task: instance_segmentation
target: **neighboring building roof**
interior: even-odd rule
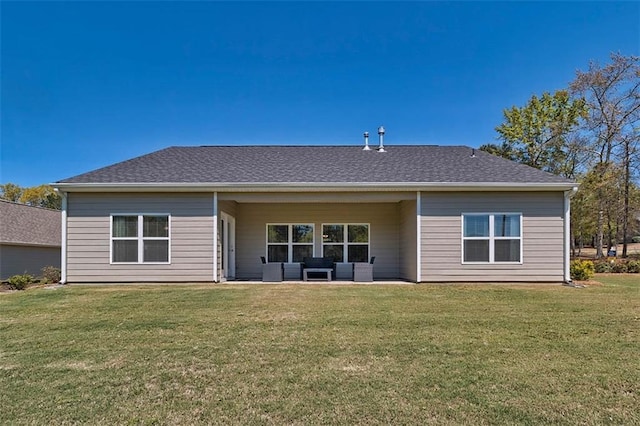
[[[225,146],[171,147],[60,181],[61,184],[93,184],[208,183],[241,184],[258,183],[262,184],[347,183],[359,184],[376,183],[499,183],[572,185],[569,180],[477,150],[462,146],[406,145],[386,146],[387,152],[363,151],[361,146]]]
[[[61,211],[14,203],[4,200],[0,200],[0,243],[26,245],[51,246],[61,247]]]

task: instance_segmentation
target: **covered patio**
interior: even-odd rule
[[[221,281],[237,280],[244,281],[280,281],[280,273],[283,281],[304,282],[304,258],[330,258],[332,262],[331,282],[343,282],[386,280],[415,281],[417,256],[416,215],[417,194],[413,192],[372,192],[363,193],[344,192],[340,193],[313,192],[301,193],[216,193],[214,197],[218,217],[217,244],[218,252],[216,256]],[[372,265],[371,258],[376,258]]]

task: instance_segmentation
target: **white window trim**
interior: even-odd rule
[[[268,263],[268,257],[269,256],[268,247],[271,245],[279,245],[288,247],[287,260],[288,261],[284,263],[293,263],[293,246],[305,246],[312,245],[312,256],[315,256],[315,223],[267,223],[265,227],[265,239],[266,243],[265,250],[265,258]],[[297,225],[306,226],[311,226],[312,230],[312,243],[293,243],[292,240],[293,235],[292,231],[292,227]],[[269,226],[288,226],[288,243],[270,243],[268,230]]]
[[[524,264],[523,251],[524,232],[523,227],[523,214],[520,212],[505,212],[477,213],[461,213],[461,263],[467,265],[486,265],[490,264],[501,265],[520,265]],[[520,231],[520,235],[516,237],[511,236],[507,237],[496,237],[494,231],[494,223],[496,215],[518,215],[520,219],[519,227]],[[495,240],[520,240],[520,252],[519,256],[520,260],[516,262],[500,261],[495,261]],[[489,237],[464,237],[464,216],[489,216]],[[474,240],[489,240],[489,262],[479,261],[474,261],[472,262],[464,260],[464,242],[467,240],[471,241]]]
[[[171,215],[168,213],[112,213],[110,216],[110,225],[109,234],[110,238],[109,257],[109,261],[111,265],[164,265],[171,264],[171,246],[172,224]],[[138,241],[138,262],[113,262],[113,241],[123,241],[121,240]],[[154,240],[168,241],[168,262],[144,262],[144,241],[151,241]],[[168,237],[143,237],[144,223],[143,218],[146,216],[166,216],[168,219]],[[113,218],[117,216],[122,216],[137,217],[138,221],[137,226],[137,237],[113,237]]]
[[[363,225],[367,226],[367,238],[368,242],[366,244],[368,248],[368,252],[367,263],[371,257],[371,228],[370,223],[337,223],[334,222],[330,223],[322,223],[320,232],[323,233],[323,229],[325,225],[331,226],[332,225],[338,225],[343,226],[343,243],[325,243],[324,239],[321,234],[322,244],[322,254],[324,257],[324,245],[343,245],[343,249],[344,257],[343,262],[336,262],[341,264],[354,263],[348,261],[348,247],[351,245],[363,245],[366,243],[356,242],[352,243],[348,242],[348,226],[353,225]]]

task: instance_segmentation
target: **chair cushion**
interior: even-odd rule
[[[304,258],[303,267],[306,268],[333,268],[334,263],[332,258],[322,257],[308,257]]]

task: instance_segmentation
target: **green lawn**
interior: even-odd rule
[[[640,424],[640,275],[595,277],[604,284],[580,289],[562,286],[414,285],[389,286],[297,285],[129,286],[67,287],[0,294],[0,424],[164,424],[209,423],[240,424],[541,424]]]

